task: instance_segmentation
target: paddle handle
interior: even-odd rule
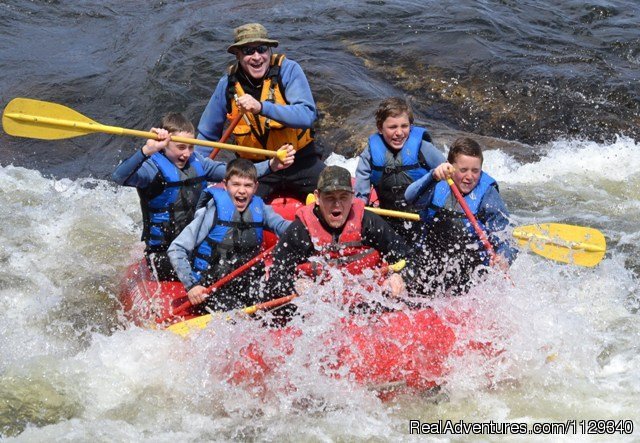
[[[459,190],[451,178],[447,178],[447,181],[456,199],[462,208],[469,221],[472,225],[476,233],[482,242],[490,257],[491,263],[492,265],[496,258],[496,254],[493,247],[489,241],[485,233],[479,225],[475,216],[471,211]]]
[[[220,144],[226,142],[233,132],[233,131],[241,119],[243,114],[238,114],[234,119],[229,125],[219,140]],[[215,159],[221,149],[216,147],[209,156],[210,159]]]
[[[105,125],[94,122],[84,122],[24,114],[16,113],[7,113],[4,117],[20,121],[33,122],[40,124],[60,127],[77,128],[91,132],[99,132],[116,135],[125,135],[157,140],[159,136],[152,132],[135,130],[131,129]],[[286,151],[273,151],[204,140],[191,138],[171,136],[171,140],[181,143],[191,144],[254,154],[261,155],[268,157],[278,157],[282,162],[286,156]]]
[[[420,221],[420,217],[419,214],[412,213],[385,209],[376,207],[366,206],[365,209],[373,213],[383,216],[401,218],[413,221]],[[308,194],[306,200],[307,205],[315,202],[316,200],[314,194]]]
[[[249,315],[253,315],[258,311],[272,309],[286,304],[290,302],[298,296],[296,293],[290,295],[282,297],[258,304],[240,309],[239,311]],[[211,319],[211,315],[200,317],[199,318],[190,320],[191,321],[204,319],[204,318],[208,317],[208,318],[205,324]],[[176,327],[176,325],[172,325],[169,330]],[[174,330],[173,332],[179,333],[180,335],[184,335],[183,334]],[[232,317],[230,316],[226,319],[228,320]],[[201,328],[205,326],[202,324]]]
[[[405,268],[406,264],[406,260],[402,259],[397,262],[393,264],[388,265],[380,269],[380,271],[382,275],[386,275],[392,272],[397,273],[401,271]]]
[[[231,272],[208,287],[206,291],[210,293],[223,286],[262,260],[271,253],[275,246],[275,245],[268,248],[256,256],[246,263]],[[173,310],[173,316],[180,316],[188,309],[194,305],[188,300],[183,303]],[[164,322],[166,318],[158,322],[160,323]]]
[[[290,302],[299,295],[294,293],[290,295],[275,299],[265,302],[248,307],[242,309],[242,312],[251,315],[255,313],[260,310],[265,310],[270,309],[281,306]]]
[[[224,149],[238,152],[242,152],[261,155],[268,157],[277,157],[282,161],[287,154],[282,150],[282,156],[279,152],[247,147],[205,140],[194,139],[192,138],[171,136],[171,140],[181,143],[191,144],[210,147]],[[129,130],[125,131],[132,131],[135,133],[141,132],[142,131]],[[156,137],[146,137],[149,138],[157,138],[157,134]],[[130,135],[136,135],[138,134],[127,134]],[[147,134],[153,134],[152,132]]]
[[[383,216],[402,218],[413,221],[420,221],[420,217],[419,214],[405,212],[385,209],[372,207],[365,207],[365,209],[369,211],[377,214]]]

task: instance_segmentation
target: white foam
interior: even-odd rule
[[[51,180],[30,169],[0,166],[0,265],[0,378],[16,392],[25,392],[28,404],[14,418],[32,423],[18,440],[99,440],[147,441],[259,439],[274,440],[404,439],[409,418],[444,417],[472,421],[505,420],[558,421],[567,416],[640,419],[637,337],[640,325],[626,307],[639,290],[624,251],[611,246],[605,260],[593,270],[558,264],[524,251],[511,269],[511,281],[494,276],[465,297],[432,301],[435,309],[475,309],[476,328],[465,340],[494,342],[503,352],[486,360],[474,353],[451,358],[445,389],[451,399],[436,406],[419,397],[403,397],[387,405],[362,386],[319,374],[320,358],[331,350],[319,339],[344,312],[336,302],[321,302],[325,289],[309,294],[298,304],[307,317],[306,333],[280,371],[268,380],[275,393],[261,398],[251,388],[229,384],[221,367],[243,342],[262,333],[256,324],[219,322],[186,342],[168,333],[133,328],[122,322],[115,297],[119,278],[133,251],[140,252],[140,215],[136,192],[99,180]],[[500,151],[487,151],[486,169],[500,181],[517,220],[539,219],[549,214],[559,219],[585,213],[583,203],[569,204],[594,177],[599,185],[610,180],[637,180],[638,166],[633,158],[636,143],[622,138],[610,146],[579,142],[557,142],[536,164],[520,164]],[[608,200],[621,199],[619,210],[610,209],[611,201],[590,204],[591,215],[607,221],[607,236],[621,236],[624,249],[634,248],[638,225],[627,220],[625,211],[638,207],[638,198],[614,186],[601,191]],[[550,204],[538,194],[555,191],[553,181],[563,178],[567,194]],[[331,156],[329,163],[345,165],[353,174],[357,160]],[[621,168],[616,153],[629,157],[618,175],[600,172],[600,168]],[[573,159],[582,167],[572,168],[557,165]],[[583,158],[594,154],[598,167]]]
[[[499,151],[486,151],[484,169],[500,182],[511,184],[536,184],[554,181],[565,183],[573,177],[577,177],[594,181],[607,180],[618,182],[623,182],[640,172],[640,148],[635,140],[627,137],[617,137],[613,143],[597,143],[592,141],[576,140],[561,140],[551,143],[546,149],[546,153],[539,161],[523,164],[519,164],[507,155]]]

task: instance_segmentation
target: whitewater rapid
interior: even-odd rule
[[[573,419],[626,419],[640,426],[640,380],[638,262],[640,199],[640,149],[635,141],[621,136],[609,144],[560,139],[543,147],[539,160],[523,164],[499,149],[485,152],[485,170],[497,179],[515,225],[554,221],[598,228],[606,235],[608,247],[605,258],[595,269],[559,264],[523,250],[511,268],[508,279],[494,274],[463,298],[433,300],[434,310],[473,310],[477,326],[467,339],[491,341],[503,351],[488,360],[475,355],[452,356],[443,389],[446,398],[436,404],[418,395],[405,395],[386,403],[365,387],[320,375],[317,365],[318,352],[325,352],[316,340],[342,312],[338,307],[308,297],[299,299],[300,310],[311,315],[304,334],[296,343],[296,350],[266,396],[228,382],[214,364],[248,338],[260,335],[256,323],[215,321],[208,329],[185,340],[166,331],[140,329],[124,320],[117,297],[119,279],[127,265],[142,255],[141,220],[136,191],[96,179],[48,179],[36,171],[8,165],[0,167],[0,350],[0,434],[14,441],[188,441],[246,439],[287,441],[372,440],[408,441],[409,420],[447,419],[474,422],[554,422]],[[355,170],[355,160],[333,155],[327,161]]]

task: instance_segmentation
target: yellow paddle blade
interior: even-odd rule
[[[211,314],[207,314],[193,319],[183,321],[172,325],[167,328],[167,330],[179,335],[185,337],[190,333],[195,330],[201,330],[205,328],[212,318]]]
[[[606,251],[606,241],[603,235],[598,229],[557,223],[545,223],[536,225],[522,226],[514,229],[513,234],[520,246],[529,248],[537,254],[556,261],[590,267],[597,265],[603,258]]]
[[[100,124],[79,113],[74,110],[59,104],[24,98],[14,98],[5,108],[2,119],[3,128],[6,133],[15,136],[49,140],[70,138],[85,135],[97,130],[86,129],[86,125],[93,125],[100,126]],[[76,123],[82,123],[81,127]]]

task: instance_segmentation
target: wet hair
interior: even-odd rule
[[[481,160],[481,165],[483,162],[483,156],[481,146],[474,140],[468,137],[459,137],[454,141],[449,150],[447,160],[450,164],[454,163],[458,155],[465,155],[478,158]]]
[[[375,113],[376,125],[379,130],[387,118],[392,117],[398,117],[405,113],[408,115],[409,122],[413,125],[414,117],[411,106],[401,97],[392,97],[384,100],[380,103],[378,108]]]
[[[236,176],[249,179],[254,182],[258,181],[257,171],[255,166],[252,162],[247,159],[240,158],[236,158],[227,163],[226,171],[225,176],[225,180],[229,180],[232,176]]]
[[[192,123],[185,117],[179,113],[170,113],[165,115],[162,119],[161,123],[161,127],[166,130],[171,134],[174,134],[180,132],[192,133],[193,134],[195,133],[195,129]]]

